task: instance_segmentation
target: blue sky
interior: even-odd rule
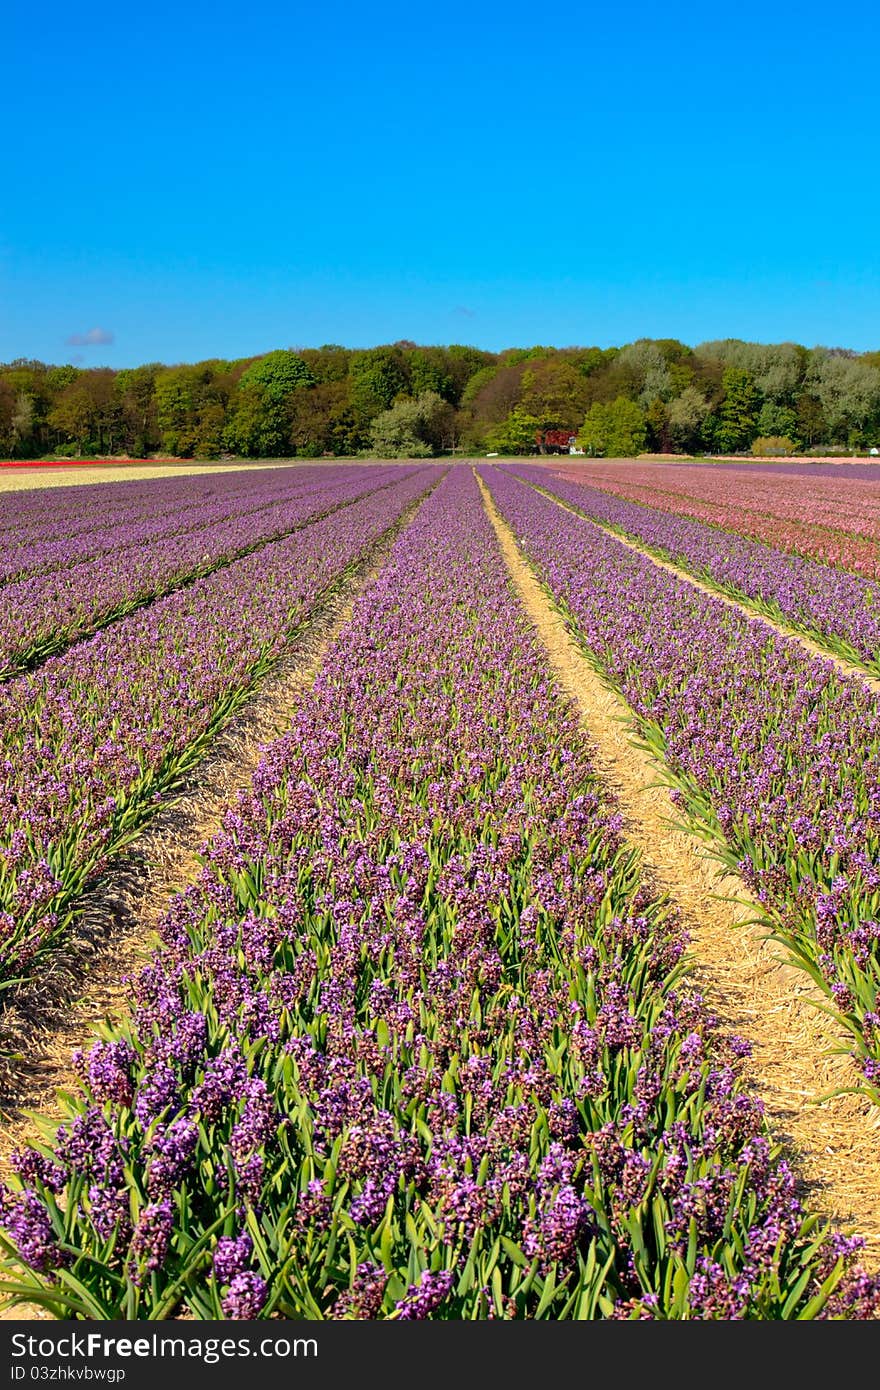
[[[690,343],[723,335],[880,349],[880,18],[869,0],[835,6],[767,0],[717,7],[689,0],[611,5],[448,0],[443,6],[268,3],[109,4],[30,6],[16,0],[4,28],[5,145],[0,193],[0,361],[20,356],[111,365],[243,356],[279,346],[460,341],[494,349],[513,344],[611,344],[643,336],[677,336]]]

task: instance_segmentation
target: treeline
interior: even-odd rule
[[[780,452],[838,447],[862,449],[880,444],[880,354],[723,340],[689,347],[674,339],[643,340],[618,348],[512,349],[496,354],[468,346],[424,347],[406,341],[362,351],[338,347],[278,351],[238,361],[212,360],[190,365],[82,369],[22,359],[0,367],[0,455],[10,457],[168,454],[183,457],[317,457],[329,455],[425,456],[453,451],[518,454],[535,452],[538,432],[568,430],[589,455],[628,456],[644,451],[728,453],[759,447]]]

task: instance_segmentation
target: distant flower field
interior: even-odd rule
[[[670,807],[734,874],[791,961],[793,1008],[808,987],[837,1029],[857,1110],[839,1111],[854,1131],[880,1116],[880,703],[880,619],[869,556],[880,542],[880,489],[846,478],[800,489],[768,474],[711,483],[693,470],[545,464],[358,463],[97,484],[0,496],[0,1032],[9,1042],[88,918],[107,907],[143,834],[176,797],[198,801],[209,756],[226,757],[223,807],[132,957],[120,1015],[72,1052],[60,1099],[42,1097],[44,1116],[1,1131],[0,1289],[12,1306],[72,1319],[871,1320],[880,1314],[880,1213],[870,1197],[839,1221],[840,1202],[815,1202],[762,1094],[762,1053],[726,1021],[687,892],[666,892],[636,843],[613,771],[597,756],[586,698],[572,694],[571,670],[597,672],[673,793]],[[280,719],[245,776],[220,731],[239,730],[273,672]],[[539,583],[548,626],[538,622],[512,553]],[[816,1087],[819,1057],[799,1058],[805,1085]],[[566,644],[546,635],[561,617]]]
[[[606,491],[659,510],[694,518],[792,552],[874,578],[880,577],[880,467],[868,464],[780,464],[769,470],[754,465],[730,466],[629,466],[623,468],[596,462],[573,469],[560,468],[561,477],[587,482]]]

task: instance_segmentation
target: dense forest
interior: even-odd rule
[[[724,340],[689,347],[673,339],[643,339],[620,348],[511,349],[497,354],[467,346],[431,347],[404,341],[363,351],[338,347],[276,351],[239,361],[211,360],[191,365],[149,365],[117,370],[19,360],[0,367],[0,456],[11,458],[57,456],[317,457],[329,455],[425,456],[450,452],[536,453],[536,434],[549,430],[570,431],[588,455],[629,456],[644,451],[714,453],[868,448],[880,444],[880,353]]]

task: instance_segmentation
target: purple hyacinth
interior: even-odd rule
[[[0,1189],[0,1211],[5,1228],[14,1242],[23,1263],[35,1271],[48,1272],[66,1263],[66,1257],[59,1247],[46,1207],[36,1193],[28,1190],[16,1194],[10,1193],[8,1189]]]
[[[236,1274],[231,1281],[228,1291],[222,1301],[222,1311],[225,1318],[239,1320],[251,1320],[260,1316],[268,1296],[268,1288],[264,1278],[253,1272],[245,1271]]]
[[[247,1232],[243,1232],[239,1237],[219,1237],[213,1256],[213,1268],[215,1276],[220,1284],[230,1284],[234,1277],[247,1269],[253,1252],[253,1240]]]
[[[423,1320],[429,1318],[441,1305],[448,1296],[454,1283],[454,1275],[452,1271],[445,1270],[435,1273],[425,1271],[416,1285],[410,1285],[406,1297],[395,1304],[395,1314],[399,1320]]]
[[[167,1198],[157,1202],[147,1204],[140,1213],[129,1247],[128,1271],[129,1277],[136,1285],[142,1284],[147,1275],[162,1267],[169,1251],[174,1225],[174,1208]]]

